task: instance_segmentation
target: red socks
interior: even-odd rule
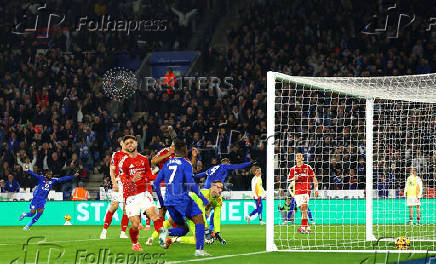
[[[129,221],[129,219],[127,215],[125,214],[124,213],[121,221],[121,228],[123,232],[125,232],[127,228]]]
[[[163,223],[164,219],[162,218],[157,219],[159,220],[154,221],[154,226],[155,230],[159,233],[159,229],[163,227]]]
[[[151,221],[148,217],[146,220],[146,225],[149,226],[150,226]]]
[[[132,228],[130,228],[129,231],[130,237],[133,244],[136,244],[138,241],[138,237],[139,231],[137,229],[135,230]]]
[[[108,229],[108,228],[110,225],[112,221],[112,219],[113,213],[109,211],[107,211],[105,218],[104,225],[104,229]]]
[[[309,226],[308,223],[308,219],[306,218],[307,219],[302,219],[301,223],[301,227],[308,227]]]

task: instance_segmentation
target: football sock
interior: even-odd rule
[[[105,218],[104,225],[104,229],[108,229],[108,228],[110,225],[112,221],[113,213],[111,211],[107,211]]]

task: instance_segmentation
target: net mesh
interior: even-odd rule
[[[435,74],[415,76],[364,78],[334,78],[292,77],[279,74],[275,79],[275,96],[274,199],[275,204],[274,221],[274,242],[279,250],[394,250],[396,237],[405,236],[411,239],[411,250],[434,250],[436,235],[435,162],[436,111]],[[298,151],[304,154],[304,162],[313,168],[319,183],[319,198],[314,198],[313,187],[309,205],[312,233],[304,234],[297,232],[301,222],[301,211],[296,207],[295,199],[286,199],[292,190],[288,177],[289,171],[295,164],[295,155]],[[374,98],[373,157],[373,233],[377,241],[366,241],[366,224],[367,214],[365,197],[366,165],[365,119],[366,105],[366,98]],[[413,224],[409,224],[409,208],[406,204],[405,191],[405,184],[411,168],[415,168],[423,183],[422,197],[420,200],[421,218],[418,226],[416,207],[413,207]]]

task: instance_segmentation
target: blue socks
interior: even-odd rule
[[[203,250],[204,248],[204,236],[205,228],[204,224],[196,224],[195,227],[196,246],[196,249],[199,250]]]
[[[37,212],[36,216],[32,218],[32,219],[27,226],[30,227],[36,222],[37,222],[42,214],[42,212]]]
[[[309,218],[312,223],[313,221],[313,219],[312,214],[309,208],[308,209],[308,218]]]
[[[185,228],[181,227],[175,227],[168,230],[169,231],[169,235],[172,236],[182,236],[186,235],[187,231]],[[203,229],[204,231],[204,228]]]

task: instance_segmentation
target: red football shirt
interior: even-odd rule
[[[304,165],[299,166],[295,166],[291,168],[288,178],[288,181],[292,181],[295,176],[299,176],[297,180],[295,180],[295,194],[309,194],[311,189],[311,181],[315,174],[313,170],[310,165],[302,164]]]
[[[132,196],[147,191],[152,193],[152,186],[150,181],[153,181],[157,176],[152,174],[149,164],[148,159],[144,156],[138,153],[137,157],[133,158],[127,156],[122,158],[120,162],[120,178],[123,184],[123,195],[125,199],[130,196]],[[142,177],[139,181],[133,182],[132,179],[135,173],[140,173]]]
[[[168,157],[163,160],[157,164],[160,170],[161,169],[162,169],[164,165],[170,158],[174,158],[175,156],[174,152],[173,154],[172,154]],[[159,157],[165,155],[169,153],[170,149],[169,147],[161,149],[161,150],[157,153],[155,157]]]
[[[115,166],[115,178],[117,178],[119,174],[120,169],[119,165],[121,160],[124,156],[128,156],[128,154],[122,151],[116,151],[118,152],[113,152],[111,159],[111,163],[110,164],[111,166]]]

